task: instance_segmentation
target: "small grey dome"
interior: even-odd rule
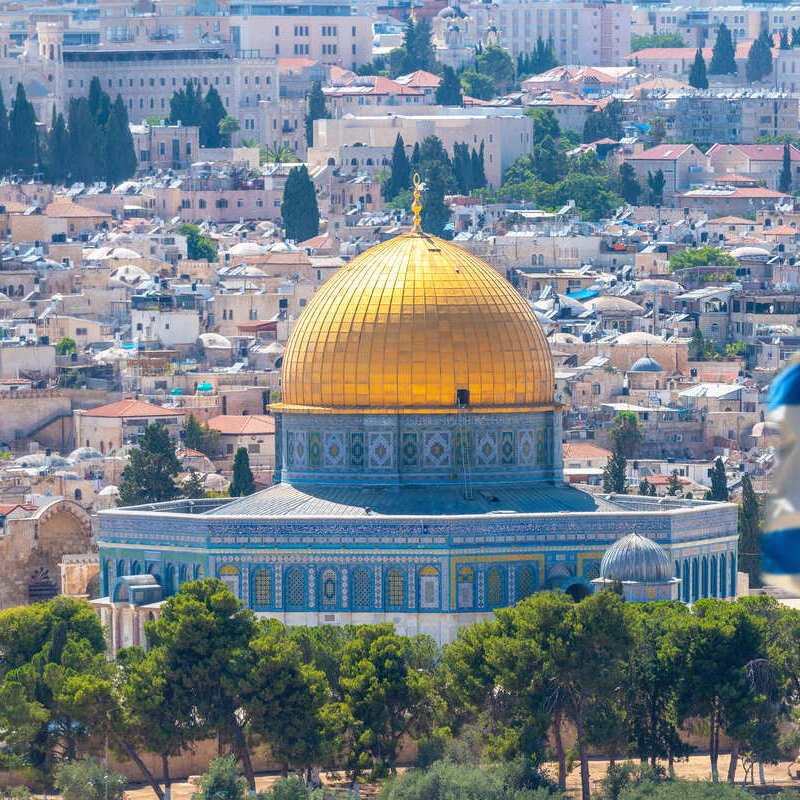
[[[637,359],[631,367],[629,372],[641,373],[648,372],[663,372],[663,369],[659,363],[649,356],[642,356],[641,358]]]
[[[669,582],[673,577],[672,566],[664,549],[651,540],[636,533],[631,533],[614,543],[604,554],[600,567],[600,577],[605,580],[632,581],[647,583]]]

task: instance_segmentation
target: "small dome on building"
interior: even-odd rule
[[[228,252],[232,256],[240,257],[249,256],[256,256],[265,255],[267,251],[265,247],[253,242],[247,241],[243,241],[232,246]]]
[[[730,253],[732,257],[738,260],[755,258],[758,259],[770,257],[770,252],[764,248],[753,246],[744,246],[733,249]]]
[[[614,543],[604,554],[600,567],[600,578],[607,581],[654,583],[669,582],[673,577],[672,566],[664,549],[651,540],[636,533],[631,533]]]
[[[663,372],[663,369],[660,364],[648,355],[645,355],[635,361],[628,372],[638,373]]]
[[[640,305],[632,301],[622,297],[609,295],[604,295],[592,299],[583,304],[584,306],[595,313],[610,315],[639,316],[645,314],[645,309]]]
[[[620,334],[616,338],[615,344],[624,346],[633,345],[643,346],[652,344],[657,345],[661,345],[665,344],[665,340],[661,337],[645,331],[634,331]]]

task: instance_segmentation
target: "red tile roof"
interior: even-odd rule
[[[612,455],[611,451],[593,444],[586,442],[571,442],[562,444],[562,455],[563,459],[607,459]]]
[[[400,76],[396,79],[398,83],[409,86],[413,88],[437,88],[441,82],[441,77],[425,70],[417,70],[409,74]]]
[[[714,155],[718,149],[727,148],[734,148],[740,152],[752,161],[767,161],[782,162],[783,158],[784,144],[714,144],[708,151],[709,156]],[[800,150],[791,144],[789,148],[791,161],[796,162],[800,161]]]
[[[168,409],[142,401],[133,399],[119,401],[86,411],[81,412],[83,416],[105,418],[133,418],[148,417],[152,418],[185,415],[185,410],[176,408]]]
[[[111,215],[103,211],[86,207],[65,199],[56,199],[45,208],[44,212],[45,216],[59,218],[110,218]]]
[[[251,415],[219,415],[208,420],[208,426],[223,435],[273,435],[275,431],[275,420],[273,416]]]
[[[626,160],[663,160],[661,161],[675,160],[689,151],[694,146],[691,144],[664,144],[655,146],[643,151],[626,157]]]
[[[739,225],[755,225],[754,221],[749,219],[729,215],[707,220],[707,224],[716,224]]]
[[[0,504],[0,516],[6,517],[16,509],[21,509],[25,511],[37,511],[37,505],[25,504]]]

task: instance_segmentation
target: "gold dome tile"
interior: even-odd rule
[[[553,406],[554,377],[548,342],[530,307],[518,292],[487,263],[457,246],[433,237],[412,232],[368,249],[344,266],[311,298],[289,337],[282,366],[282,401],[275,410],[382,411],[447,411],[455,408],[457,389],[468,389],[471,410],[511,410]]]

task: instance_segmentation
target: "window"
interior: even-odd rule
[[[420,608],[431,609],[438,608],[439,604],[439,572],[432,565],[424,568],[420,571]]]
[[[464,566],[459,569],[457,579],[457,596],[459,608],[472,608],[474,605],[474,571],[469,566]]]
[[[505,605],[505,587],[504,574],[502,568],[498,566],[493,566],[488,571],[486,575],[486,605],[490,608],[494,608]]]
[[[533,594],[535,587],[533,568],[529,565],[524,565],[519,567],[516,574],[515,591],[515,601],[519,601]]]
[[[287,608],[300,608],[305,605],[306,591],[306,578],[305,569],[298,567],[293,567],[287,570],[285,577],[285,604]]]
[[[351,604],[354,609],[366,609],[372,607],[373,603],[372,582],[372,576],[371,572],[367,567],[359,566],[352,570],[350,575],[351,593]]]
[[[330,608],[337,605],[337,574],[333,569],[329,568],[323,571],[320,582],[320,595],[321,605],[325,608]]]
[[[388,571],[386,578],[387,604],[391,608],[399,608],[403,606],[405,597],[404,584],[404,573],[398,569],[393,569]]]
[[[236,597],[240,598],[240,574],[237,567],[230,565],[226,565],[219,571],[219,578]]]

